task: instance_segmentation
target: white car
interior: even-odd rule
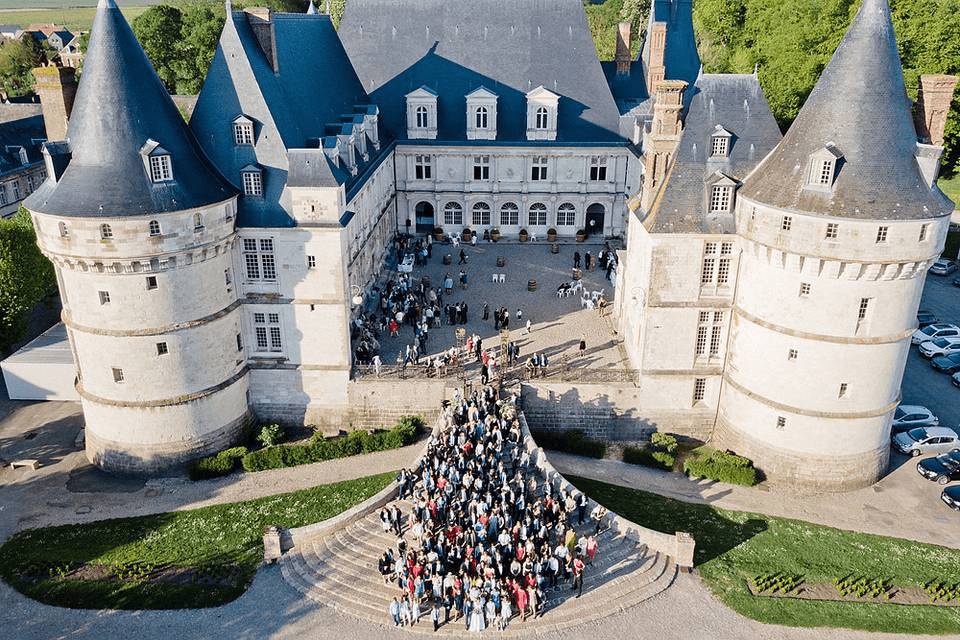
[[[930,274],[945,276],[955,272],[958,268],[956,263],[950,260],[944,258],[940,258],[934,262],[929,269]]]
[[[955,325],[944,323],[935,323],[914,331],[911,339],[911,343],[916,345],[942,337],[960,337],[960,329]]]
[[[956,352],[960,352],[960,337],[940,337],[934,340],[923,342],[919,348],[920,354],[924,357],[929,359],[939,356],[949,355]]]
[[[939,425],[939,418],[933,414],[930,410],[925,407],[916,405],[899,405],[895,411],[891,429],[893,433],[897,433],[909,430],[918,427],[930,427]]]
[[[914,457],[929,453],[943,453],[960,448],[960,438],[954,430],[944,427],[920,427],[894,435],[891,444],[894,449],[900,452]]]

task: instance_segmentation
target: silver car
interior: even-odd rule
[[[954,430],[944,427],[933,427],[917,428],[894,435],[890,446],[901,453],[915,457],[923,454],[940,453],[960,449],[960,438]]]
[[[918,427],[928,427],[939,426],[939,418],[925,407],[916,405],[899,405],[895,411],[891,429],[893,433],[898,433]]]
[[[933,262],[935,263],[928,269],[931,274],[943,276],[949,275],[957,270],[957,264],[949,259],[941,258]]]

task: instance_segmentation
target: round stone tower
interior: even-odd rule
[[[232,245],[235,240],[236,193],[206,159],[113,0],[100,0],[66,141],[46,144],[47,180],[25,203],[32,215],[41,249],[55,264],[64,309],[63,314],[78,371],[77,385],[86,421],[86,452],[91,461],[107,470],[151,474],[224,447],[235,441],[248,422],[247,379],[238,300],[232,283]]]
[[[886,0],[865,0],[827,69],[782,142],[746,180],[737,197],[737,231],[742,252],[729,350],[715,435],[716,444],[752,458],[771,480],[819,490],[845,490],[874,483],[887,470],[891,417],[900,399],[901,382],[927,269],[942,250],[953,206],[934,185],[940,149],[918,143]]]

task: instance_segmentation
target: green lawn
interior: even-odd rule
[[[66,27],[72,30],[90,30],[96,10],[95,5],[90,7],[25,8],[21,9],[0,10],[0,23],[9,24],[17,24],[24,28],[32,23],[55,23]],[[120,10],[129,22],[147,10],[147,6],[129,6],[133,3],[123,3]]]
[[[682,502],[653,494],[571,476],[567,479],[599,502],[640,525],[670,533],[680,530],[690,532],[697,542],[696,561],[698,572],[716,596],[738,613],[761,622],[806,627],[828,626],[909,634],[943,634],[960,632],[960,607],[878,605],[842,602],[823,602],[753,597],[747,589],[747,581],[757,575],[784,572],[801,575],[809,582],[827,582],[849,575],[889,578],[894,585],[921,585],[931,579],[960,582],[960,550],[951,549],[894,538],[845,531],[799,521]],[[958,517],[948,511],[944,517]]]
[[[24,530],[10,538],[0,549],[0,575],[17,590],[44,603],[75,608],[146,609],[207,607],[221,605],[238,597],[245,591],[262,559],[262,538],[264,526],[275,524],[290,528],[329,519],[375,494],[388,485],[396,474],[392,472],[254,500],[147,516],[98,521],[93,523]],[[155,582],[110,579],[84,580],[50,577],[50,570],[67,565],[101,565],[104,570],[122,567],[128,574],[145,565],[190,571],[184,579]],[[32,581],[17,578],[22,573],[33,576]]]
[[[945,194],[952,199],[955,204],[960,208],[960,173],[959,173],[948,179],[942,178],[938,181],[938,185]]]

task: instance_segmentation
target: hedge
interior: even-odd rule
[[[193,463],[189,470],[189,475],[192,480],[200,480],[224,476],[235,470],[240,462],[248,452],[247,448],[242,446],[225,449],[214,455],[202,458]]]
[[[664,470],[672,471],[676,461],[676,451],[679,446],[675,437],[666,433],[656,432],[651,435],[651,443],[646,447],[636,447],[628,446],[624,448],[622,458],[624,462],[642,465]]]
[[[749,486],[756,484],[759,480],[759,472],[753,465],[752,461],[747,458],[728,452],[703,448],[684,462],[684,471],[688,476],[698,478],[707,478],[725,483]]]
[[[562,431],[554,431],[532,430],[531,434],[538,445],[547,449],[555,450],[583,456],[601,459],[606,455],[606,443],[585,437],[583,429],[573,429]]]
[[[288,467],[385,450],[395,449],[411,444],[424,427],[423,418],[405,416],[390,430],[371,433],[363,430],[356,430],[345,436],[332,439],[324,439],[321,434],[315,434],[307,444],[281,445],[261,449],[245,454],[242,462],[244,470],[251,472]]]

